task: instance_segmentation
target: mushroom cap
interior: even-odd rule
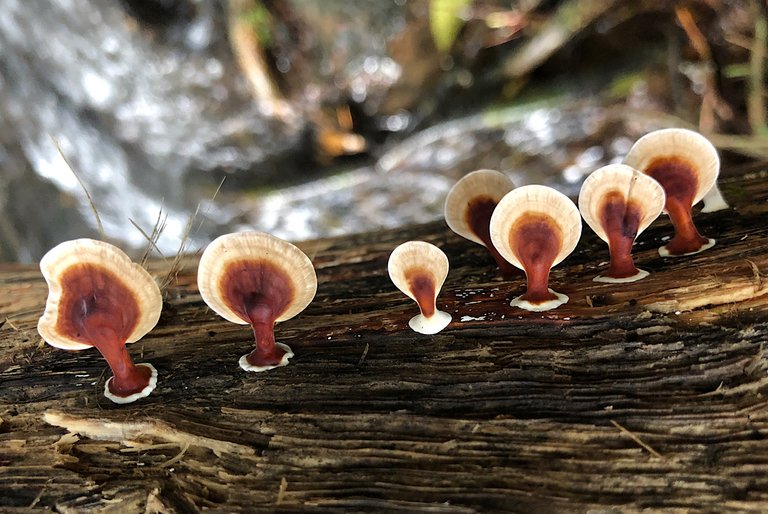
[[[510,231],[518,221],[524,221],[525,217],[542,217],[550,219],[559,229],[561,240],[559,244],[559,250],[552,263],[553,268],[574,250],[581,236],[581,216],[577,207],[567,196],[550,187],[541,185],[527,185],[515,189],[506,194],[499,203],[492,215],[490,229],[492,242],[504,258],[520,269],[524,269],[522,262],[513,250],[509,239]]]
[[[38,323],[38,331],[45,341],[52,346],[67,350],[80,350],[92,347],[61,332],[59,324],[63,290],[62,279],[66,272],[81,266],[93,266],[104,272],[132,294],[139,309],[139,315],[125,343],[131,343],[140,339],[157,324],[162,308],[162,295],[157,284],[149,273],[140,265],[135,263],[120,249],[108,243],[86,238],[62,242],[44,255],[40,262],[40,268],[49,288],[49,294],[44,313]]]
[[[208,306],[218,314],[229,321],[238,324],[250,324],[249,320],[243,317],[230,307],[225,298],[222,284],[230,265],[240,262],[266,263],[282,272],[291,281],[292,291],[291,298],[274,321],[279,322],[287,320],[295,316],[306,308],[314,298],[317,288],[317,279],[314,267],[310,259],[295,245],[267,233],[259,232],[240,232],[220,236],[208,245],[201,257],[198,269],[198,286],[200,294]]]
[[[446,222],[451,230],[462,237],[481,245],[486,246],[472,226],[468,214],[473,199],[487,198],[497,205],[503,196],[514,188],[512,181],[503,173],[488,169],[481,169],[469,173],[455,183],[447,195],[444,209]]]
[[[669,128],[653,131],[640,138],[630,149],[623,163],[646,174],[656,161],[667,159],[678,159],[684,162],[694,172],[696,180],[696,190],[692,204],[699,202],[715,183],[719,174],[720,162],[716,149],[709,140],[697,132],[691,130],[679,128]]]
[[[449,260],[443,251],[435,245],[422,241],[409,241],[400,245],[392,252],[388,261],[388,272],[391,279],[397,288],[413,300],[418,301],[410,286],[409,275],[414,272],[423,272],[429,274],[433,279],[435,296],[438,294],[447,276],[449,268]]]
[[[640,217],[636,234],[638,235],[648,227],[662,212],[665,202],[665,194],[662,186],[657,181],[633,168],[622,164],[610,164],[594,171],[585,179],[579,195],[578,202],[579,209],[584,220],[603,241],[608,241],[608,235],[601,219],[604,206],[603,200],[610,194],[620,194],[626,205],[632,204],[635,208],[639,209]]]

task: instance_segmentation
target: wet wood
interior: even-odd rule
[[[610,285],[591,281],[608,263],[608,247],[586,228],[576,251],[552,272],[551,287],[570,295],[570,303],[545,314],[510,309],[508,300],[524,291],[521,281],[502,282],[487,251],[449,232],[442,223],[302,245],[317,267],[319,286],[316,300],[301,315],[278,326],[276,340],[289,344],[297,354],[289,366],[257,375],[241,372],[236,361],[252,347],[251,329],[226,322],[207,309],[196,292],[193,256],[172,286],[158,327],[129,349],[137,362],[151,362],[160,373],[157,391],[133,405],[117,406],[101,396],[108,369],[95,350],[68,353],[43,344],[35,329],[47,292],[37,269],[7,265],[0,268],[0,508],[45,508],[63,512],[188,512],[206,508],[222,512],[286,509],[439,511],[448,512],[621,508],[768,510],[768,362],[763,348],[768,336],[768,179],[765,173],[727,179],[722,188],[734,209],[695,216],[702,234],[719,240],[714,248],[697,256],[662,260],[655,251],[672,232],[668,219],[658,220],[639,238],[635,260],[652,275],[636,284]],[[424,239],[440,246],[453,266],[437,304],[455,317],[449,328],[434,336],[415,335],[406,325],[418,309],[386,277],[388,252],[407,239]],[[154,262],[150,271],[161,277],[167,264]]]

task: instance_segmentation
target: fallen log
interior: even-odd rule
[[[645,280],[620,286],[591,281],[607,262],[607,247],[586,229],[576,252],[552,271],[551,284],[571,297],[568,304],[543,314],[509,308],[509,299],[523,291],[523,283],[501,281],[484,249],[454,235],[441,223],[301,244],[316,266],[320,286],[315,301],[299,316],[277,326],[276,337],[297,352],[289,366],[258,374],[241,372],[236,361],[253,344],[249,328],[228,323],[207,309],[195,288],[195,256],[184,258],[185,267],[169,288],[163,314],[156,329],[129,349],[137,362],[151,362],[159,371],[159,386],[149,397],[122,407],[104,399],[101,391],[110,372],[95,350],[66,352],[44,345],[34,328],[48,293],[37,268],[14,265],[0,266],[0,508],[47,508],[61,512],[102,511],[188,512],[208,508],[224,512],[283,509],[468,511],[643,508],[768,510],[768,364],[763,347],[768,337],[768,176],[764,171],[727,179],[721,185],[733,209],[696,216],[703,234],[719,240],[712,250],[688,258],[661,259],[655,250],[672,231],[668,219],[659,220],[642,235],[634,251],[639,265],[653,273]],[[398,243],[421,238],[440,246],[450,258],[451,269],[438,306],[453,315],[453,322],[440,334],[425,337],[407,329],[416,306],[393,287],[386,275],[387,256]],[[168,273],[168,264],[157,260],[149,269],[159,279]]]

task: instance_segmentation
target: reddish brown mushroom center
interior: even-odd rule
[[[518,275],[517,269],[502,256],[493,244],[490,234],[490,219],[498,203],[491,197],[486,195],[482,195],[474,198],[470,201],[465,212],[465,221],[472,231],[483,243],[496,262],[503,278],[508,279],[512,278]]]
[[[691,163],[679,157],[667,156],[654,159],[644,172],[659,182],[662,186],[666,195],[665,207],[675,228],[675,237],[666,245],[671,254],[683,254],[697,251],[702,245],[707,243],[707,239],[700,235],[693,222],[691,209],[698,189],[698,176]]]
[[[243,320],[251,324],[254,332],[256,347],[246,359],[254,366],[274,365],[280,362],[286,351],[275,346],[274,331],[274,323],[284,312],[295,296],[295,290],[293,282],[286,271],[269,260],[250,259],[229,262],[221,274],[219,287],[224,303]]]
[[[152,370],[146,367],[135,367],[124,345],[140,319],[141,310],[134,293],[120,277],[104,267],[91,263],[72,265],[61,274],[60,281],[62,292],[59,302],[56,330],[69,339],[96,347],[107,361],[114,375],[109,385],[110,391],[118,396],[126,397],[143,389],[148,385]]]
[[[563,232],[553,218],[543,213],[534,213],[528,212],[519,217],[513,224],[509,232],[509,247],[522,264],[527,278],[527,289],[522,298],[532,303],[539,303],[557,298],[548,291],[548,282],[549,272],[562,246]]]
[[[434,313],[436,309],[436,286],[433,275],[426,269],[419,267],[409,268],[405,273],[405,278],[409,289],[416,301],[420,309],[422,315],[426,317],[431,317]]]
[[[635,201],[626,199],[621,192],[615,190],[609,192],[602,197],[598,212],[600,222],[607,235],[611,260],[610,268],[607,275],[614,278],[624,278],[636,275],[638,271],[634,264],[631,254],[631,250],[638,231],[642,215],[642,207]]]

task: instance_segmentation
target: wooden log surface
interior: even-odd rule
[[[763,171],[723,180],[722,187],[733,209],[695,216],[701,232],[719,240],[713,249],[692,257],[662,260],[655,251],[672,229],[664,217],[641,236],[635,250],[638,264],[653,274],[635,284],[611,285],[591,281],[607,262],[607,247],[587,228],[575,253],[552,271],[551,287],[570,296],[570,303],[548,313],[530,313],[509,307],[509,299],[523,291],[523,281],[502,282],[485,250],[453,234],[442,223],[302,244],[316,265],[319,282],[317,298],[302,315],[277,326],[277,339],[290,345],[297,354],[289,366],[259,374],[241,372],[236,361],[253,343],[249,328],[225,322],[204,305],[195,287],[195,257],[189,257],[171,288],[158,327],[129,349],[137,362],[151,362],[159,371],[159,387],[147,398],[126,406],[114,405],[101,395],[109,370],[96,351],[65,352],[43,344],[35,328],[48,292],[37,268],[14,265],[0,266],[0,508],[44,508],[62,512],[192,512],[203,509],[224,512],[315,508],[328,511],[391,510],[444,512],[618,509],[696,508],[768,512],[768,362],[763,348],[768,336],[768,178]],[[406,326],[417,307],[393,286],[386,275],[386,259],[397,243],[423,238],[445,249],[452,267],[438,304],[455,318],[446,330],[434,336],[417,335]],[[166,262],[151,262],[150,270],[159,278],[168,272]]]

